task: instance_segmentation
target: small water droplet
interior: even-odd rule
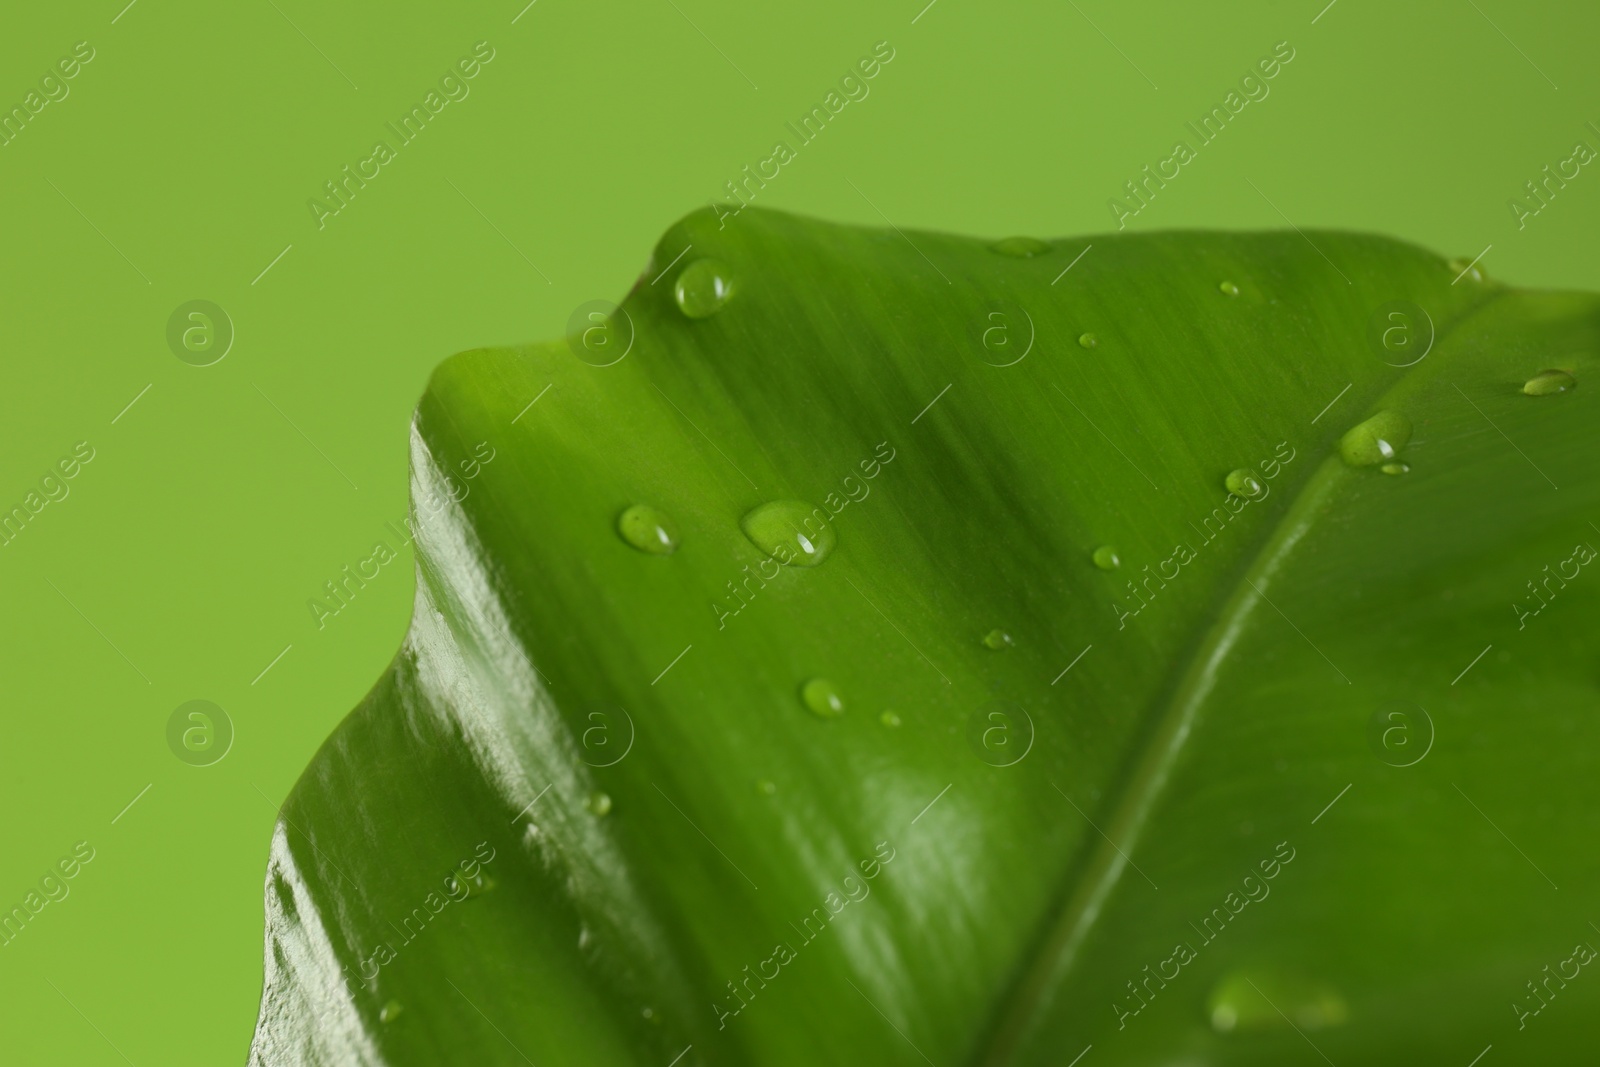
[[[1091,349],[1097,347],[1098,340],[1095,334],[1088,332],[1081,334],[1078,340],[1079,345],[1086,349]]]
[[[880,716],[880,721],[885,727],[896,728],[900,726],[902,722],[901,718],[897,713],[892,710],[884,710]]]
[[[621,512],[617,522],[618,533],[628,544],[645,553],[659,555],[671,555],[679,545],[676,525],[662,512],[648,505],[636,504]]]
[[[1449,272],[1453,278],[1481,283],[1486,280],[1487,276],[1481,264],[1465,258],[1458,257],[1448,261],[1446,265]]]
[[[1237,297],[1240,293],[1240,289],[1238,285],[1231,281],[1225,280],[1219,283],[1219,291],[1228,296],[1233,297]]]
[[[822,718],[832,718],[843,715],[845,708],[841,694],[832,682],[822,678],[813,678],[804,684],[801,691],[802,700],[810,711]]]
[[[1394,475],[1401,475],[1409,472],[1411,468],[1409,464],[1397,461],[1383,464],[1380,468],[1383,474]]]
[[[476,876],[469,878],[459,871],[452,875],[458,887],[465,892],[467,900],[480,897],[492,891],[498,885],[495,880],[480,870]],[[529,830],[536,829],[530,822]]]
[[[1246,499],[1253,499],[1259,497],[1265,492],[1265,488],[1261,482],[1249,468],[1239,468],[1227,473],[1225,480],[1225,486],[1228,492],[1236,496]]]
[[[392,1023],[404,1010],[402,1005],[397,1001],[391,999],[384,1004],[380,1010],[379,1017],[380,1022],[384,1024]]]
[[[578,942],[578,946],[581,951],[587,949],[592,940],[592,933],[588,927],[585,925],[580,927]]]
[[[1339,447],[1341,456],[1348,465],[1355,467],[1368,467],[1394,461],[1409,440],[1412,433],[1412,425],[1404,415],[1392,410],[1384,410],[1351,428],[1341,438]]]
[[[1019,258],[1030,258],[1050,251],[1052,246],[1045,242],[1032,237],[1014,236],[995,241],[990,247],[992,251],[1007,256]]]
[[[1103,545],[1094,550],[1092,557],[1095,566],[1102,570],[1109,571],[1117,569],[1120,565],[1120,558],[1116,549],[1109,545]]]
[[[1013,645],[1013,640],[1009,634],[999,629],[992,629],[982,639],[984,646],[994,650],[1003,650],[1009,648]]]
[[[836,546],[837,537],[826,510],[797,500],[780,500],[761,505],[746,514],[741,521],[741,529],[755,545],[781,564],[811,567],[822,563]]]
[[[1206,1004],[1211,1025],[1218,1033],[1267,1031],[1286,1028],[1290,1023],[1302,1030],[1316,1030],[1338,1025],[1348,1020],[1349,1010],[1344,998],[1332,987],[1297,974],[1273,970],[1234,970],[1223,976],[1212,989]]]
[[[716,259],[700,259],[686,266],[679,274],[674,285],[674,298],[682,313],[693,319],[706,318],[720,310],[734,293],[731,273],[726,265]]]
[[[642,1009],[641,1014],[645,1020],[654,1023],[660,1023],[660,1016],[652,1007],[647,1006]]]
[[[1524,385],[1522,390],[1524,394],[1532,396],[1544,396],[1569,391],[1577,385],[1575,377],[1568,372],[1558,369],[1544,370],[1528,380]]]
[[[776,784],[769,780],[761,780],[756,783],[757,792],[762,795],[770,796],[775,794],[777,790]]]
[[[607,793],[597,791],[590,795],[587,802],[588,809],[596,816],[604,817],[612,810],[612,800]]]

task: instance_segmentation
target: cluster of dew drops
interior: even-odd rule
[[[817,508],[803,501],[779,500],[760,505],[741,519],[741,528],[756,546],[771,557],[783,546],[790,552],[792,565],[811,567],[821,564],[833,550],[836,538],[830,525],[819,535],[806,533],[804,522]],[[1349,467],[1377,468],[1387,475],[1402,475],[1412,468],[1399,457],[1412,434],[1411,420],[1398,411],[1382,410],[1348,430],[1339,441],[1339,453]],[[706,319],[720,311],[736,293],[734,277],[727,265],[714,258],[700,258],[684,266],[672,289],[675,305],[690,319]],[[677,527],[668,515],[648,504],[636,504],[624,510],[616,521],[620,538],[642,553],[670,556],[680,545]],[[823,677],[807,679],[798,689],[801,704],[818,717],[829,719],[844,715],[846,704],[840,689]],[[1526,396],[1541,397],[1565,393],[1576,387],[1576,377],[1567,370],[1549,369],[1532,376],[1521,388]],[[1050,244],[1033,238],[1013,236],[990,245],[994,253],[1017,258],[1030,258],[1053,250]],[[1225,491],[1247,500],[1261,496],[1266,490],[1252,470],[1240,467],[1224,476]],[[1116,547],[1102,544],[1089,554],[1094,567],[1104,571],[1117,570],[1122,563]],[[1013,638],[997,628],[980,638],[985,647],[1000,652],[1013,646]],[[1219,282],[1217,292],[1230,299],[1240,297],[1241,287],[1230,279]],[[898,727],[902,721],[894,710],[884,710],[879,717],[884,727]],[[1085,332],[1077,339],[1082,348],[1093,349],[1101,343],[1095,333]],[[591,806],[600,815],[609,809],[609,799],[598,794]],[[763,780],[757,790],[770,794],[776,786]],[[1468,269],[1476,281],[1483,280],[1482,273]],[[1447,267],[1455,271],[1461,264],[1453,260]]]
[[[837,540],[830,524],[823,526],[821,535],[808,532],[803,523],[817,508],[798,500],[778,500],[762,504],[742,517],[741,528],[756,546],[771,557],[784,547],[791,557],[786,563],[810,568],[821,564],[832,553]],[[1411,467],[1399,458],[1412,433],[1412,423],[1398,411],[1383,410],[1348,430],[1339,441],[1340,457],[1353,468],[1376,467],[1389,476],[1407,473]],[[705,319],[719,312],[736,292],[732,274],[725,264],[711,257],[693,261],[680,272],[673,287],[673,300],[686,318]],[[642,553],[667,557],[679,548],[679,532],[673,520],[661,510],[643,503],[627,507],[617,518],[617,531],[623,541]],[[817,717],[830,720],[845,714],[845,698],[837,686],[826,678],[812,677],[798,688],[800,703]],[[1570,371],[1550,368],[1532,376],[1521,388],[1525,396],[1540,397],[1567,393],[1578,384]],[[992,250],[1007,257],[1030,258],[1052,250],[1051,244],[1032,238],[1014,236],[992,244]],[[1240,467],[1224,476],[1226,492],[1247,500],[1263,495],[1265,488],[1252,470]],[[1107,543],[1089,553],[1094,567],[1112,572],[1122,566],[1118,549]],[[1232,1030],[1236,1014],[1229,997],[1214,998],[1213,1025],[1220,1031]],[[998,653],[1014,646],[1012,635],[995,628],[981,638],[981,645]],[[611,797],[595,791],[585,805],[599,818],[611,811]],[[379,1015],[384,1023],[392,1023],[402,1010],[399,1002],[389,1001]],[[885,728],[900,727],[902,719],[894,710],[883,710],[878,718]],[[1233,280],[1222,280],[1217,288],[1224,297],[1237,298],[1242,290]],[[1100,343],[1096,333],[1083,332],[1077,340],[1081,347],[1094,350]],[[773,795],[778,787],[770,780],[760,780],[755,787],[763,795]],[[1481,282],[1484,276],[1469,266],[1464,272]],[[651,1021],[656,1013],[645,1007],[642,1016]],[[1458,260],[1447,265],[1454,272],[1462,266]]]

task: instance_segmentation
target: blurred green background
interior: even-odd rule
[[[5,1062],[214,1064],[244,1061],[261,988],[261,883],[275,809],[312,753],[394,654],[408,620],[413,586],[408,550],[321,627],[307,604],[405,517],[408,419],[432,366],[454,350],[561,336],[577,305],[627,291],[660,231],[760,161],[880,41],[894,59],[759,195],[757,203],[836,220],[997,236],[1090,234],[1116,226],[1107,202],[1170,148],[1283,40],[1295,58],[1133,219],[1129,229],[1334,227],[1384,232],[1464,257],[1515,284],[1599,288],[1600,177],[1585,167],[1521,228],[1507,202],[1582,141],[1600,149],[1599,9],[1587,4],[1280,0],[1229,5],[927,1],[756,6],[708,0],[360,5],[338,10],[300,0],[245,0],[237,5],[109,0],[10,9],[0,31],[0,109],[20,108],[0,149],[5,248],[0,287],[0,509],[39,507],[0,550],[4,692],[0,912],[18,906],[80,841],[95,857],[0,950]],[[220,705],[236,730],[226,757],[203,767],[181,761],[167,743],[168,718],[191,699]],[[221,361],[195,367],[168,346],[168,318],[192,299],[220,305],[236,335]],[[408,145],[389,130],[479,43],[480,69]],[[321,229],[307,203],[383,139],[397,152]],[[83,441],[94,455],[69,481],[41,483]],[[73,77],[40,84],[83,41]]]

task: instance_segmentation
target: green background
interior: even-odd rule
[[[1128,229],[1336,227],[1384,232],[1470,259],[1517,285],[1600,288],[1598,177],[1585,170],[1520,231],[1506,202],[1581,139],[1600,148],[1600,70],[1592,57],[1600,10],[1575,4],[1306,2],[1113,4],[815,3],[780,9],[707,0],[369,5],[336,11],[300,0],[250,0],[231,6],[112,0],[8,12],[0,36],[0,106],[16,104],[81,40],[96,56],[0,155],[5,214],[0,509],[20,504],[58,460],[87,440],[96,456],[1,554],[4,701],[0,910],[19,904],[56,860],[87,840],[97,855],[0,955],[1,1049],[7,1062],[212,1064],[244,1061],[260,993],[263,872],[275,809],[317,746],[389,662],[407,625],[413,588],[408,551],[320,630],[306,603],[406,514],[407,421],[431,367],[454,350],[560,336],[578,304],[624,293],[662,230],[754,163],[879,40],[896,49],[864,100],[852,104],[761,193],[756,203],[841,221],[982,234],[1088,235],[1113,226],[1107,203],[1282,40],[1295,48],[1294,62],[1130,224]],[[306,201],[377,140],[480,40],[496,50],[469,88],[319,231]],[[168,715],[193,698],[221,704],[237,728],[232,751],[208,768],[180,763],[165,742]],[[226,359],[205,368],[180,362],[165,341],[170,313],[193,298],[221,304],[238,334]]]

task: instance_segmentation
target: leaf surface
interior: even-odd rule
[[[1597,944],[1597,688],[1597,396],[1600,300],[1506,288],[1397,241],[1359,235],[1168,233],[1058,240],[1031,257],[952,235],[857,229],[751,209],[726,222],[696,213],[669,230],[619,312],[569,342],[461,353],[437,370],[412,424],[412,491],[418,586],[412,629],[389,671],[318,753],[283,807],[268,862],[266,981],[252,1056],[261,1064],[1022,1064],[1111,1063],[1464,1063],[1491,1042],[1543,1063],[1577,1062],[1594,1037],[1600,989],[1575,945]],[[740,527],[753,508],[804,501],[837,544],[818,566],[778,566]],[[1395,475],[1341,460],[1340,437],[1380,411],[1410,423]],[[667,515],[679,545],[670,555],[639,551],[617,534],[618,516],[638,504]],[[706,317],[684,315],[673,287],[700,298],[720,268],[732,294]],[[1549,367],[1573,373],[1577,389],[1529,397],[1522,383]],[[801,692],[814,678],[830,682],[843,714],[814,714]],[[1243,467],[1256,482],[1231,498],[1224,479]]]

